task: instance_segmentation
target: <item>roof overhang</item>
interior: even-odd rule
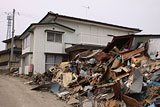
[[[11,52],[11,49],[8,49],[0,51],[0,55],[6,54]],[[21,48],[14,48],[14,53],[21,53],[22,52]]]
[[[57,19],[67,20],[77,22],[88,24],[97,25],[97,26],[101,26],[114,29],[127,31],[131,33],[132,34],[133,33],[137,33],[143,31],[137,28],[133,28],[121,26],[112,24],[110,24],[102,22],[96,21],[85,19],[73,17],[62,15],[56,14],[58,13],[48,12],[48,13],[39,23],[46,23],[54,21]]]
[[[7,43],[11,42],[11,39],[13,38],[10,38],[2,41],[3,43]],[[15,36],[14,39],[14,40],[18,40],[19,39],[20,40],[19,36]]]
[[[36,28],[34,27],[43,26],[56,26],[61,27],[69,31],[74,32],[75,32],[75,29],[69,27],[55,22],[53,23],[33,23],[21,34],[20,39],[24,39],[30,32],[34,32],[32,31]]]

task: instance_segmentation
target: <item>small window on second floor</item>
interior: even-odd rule
[[[62,34],[53,32],[47,32],[47,41],[58,42],[58,43],[62,43]]]
[[[30,36],[27,36],[27,37],[23,39],[23,49],[27,48],[28,46],[29,48],[30,42]]]

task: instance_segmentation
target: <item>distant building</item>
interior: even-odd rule
[[[106,46],[108,42],[110,42],[112,38],[112,37],[108,35],[123,35],[134,34],[140,32],[141,32],[141,30],[134,28],[125,27],[106,23],[89,20],[78,18],[67,16],[56,14],[52,12],[48,12],[48,14],[38,23],[34,23],[29,26],[21,35],[22,43],[22,57],[20,71],[22,73],[28,74],[30,70],[34,65],[33,73],[42,73],[53,65],[61,63],[62,61],[66,61],[68,58],[68,53],[71,53],[77,49],[75,45],[79,47],[79,46],[83,45],[91,47],[91,46],[102,47]],[[73,47],[73,49],[70,48]]]
[[[8,39],[1,42],[6,43],[6,49],[1,51],[0,52],[0,69],[8,69],[9,67],[10,60],[11,48],[11,39]],[[19,63],[20,61],[20,57],[22,50],[22,40],[20,40],[19,36],[15,36],[14,39],[14,46],[12,47],[14,47],[13,62],[15,64]]]

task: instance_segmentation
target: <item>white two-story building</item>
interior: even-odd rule
[[[21,62],[20,73],[23,73],[28,74],[28,72],[33,70],[33,73],[44,73],[47,69],[53,65],[60,63],[61,61],[65,61],[67,58],[67,54],[65,51],[65,49],[70,47],[76,44],[92,45],[101,46],[106,46],[108,42],[110,42],[112,38],[112,37],[108,35],[123,35],[134,34],[140,32],[141,30],[134,28],[125,27],[121,26],[104,23],[95,21],[78,18],[67,16],[56,14],[52,12],[48,12],[48,14],[38,23],[34,23],[29,26],[22,34],[21,36],[22,42],[22,58]]]

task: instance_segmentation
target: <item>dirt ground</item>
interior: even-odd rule
[[[35,91],[29,90],[35,86],[25,85],[24,83],[26,80],[16,77],[12,77],[7,75],[1,74],[0,75],[0,107],[70,107],[65,102],[58,100],[58,98],[56,96],[49,92],[41,92]]]

